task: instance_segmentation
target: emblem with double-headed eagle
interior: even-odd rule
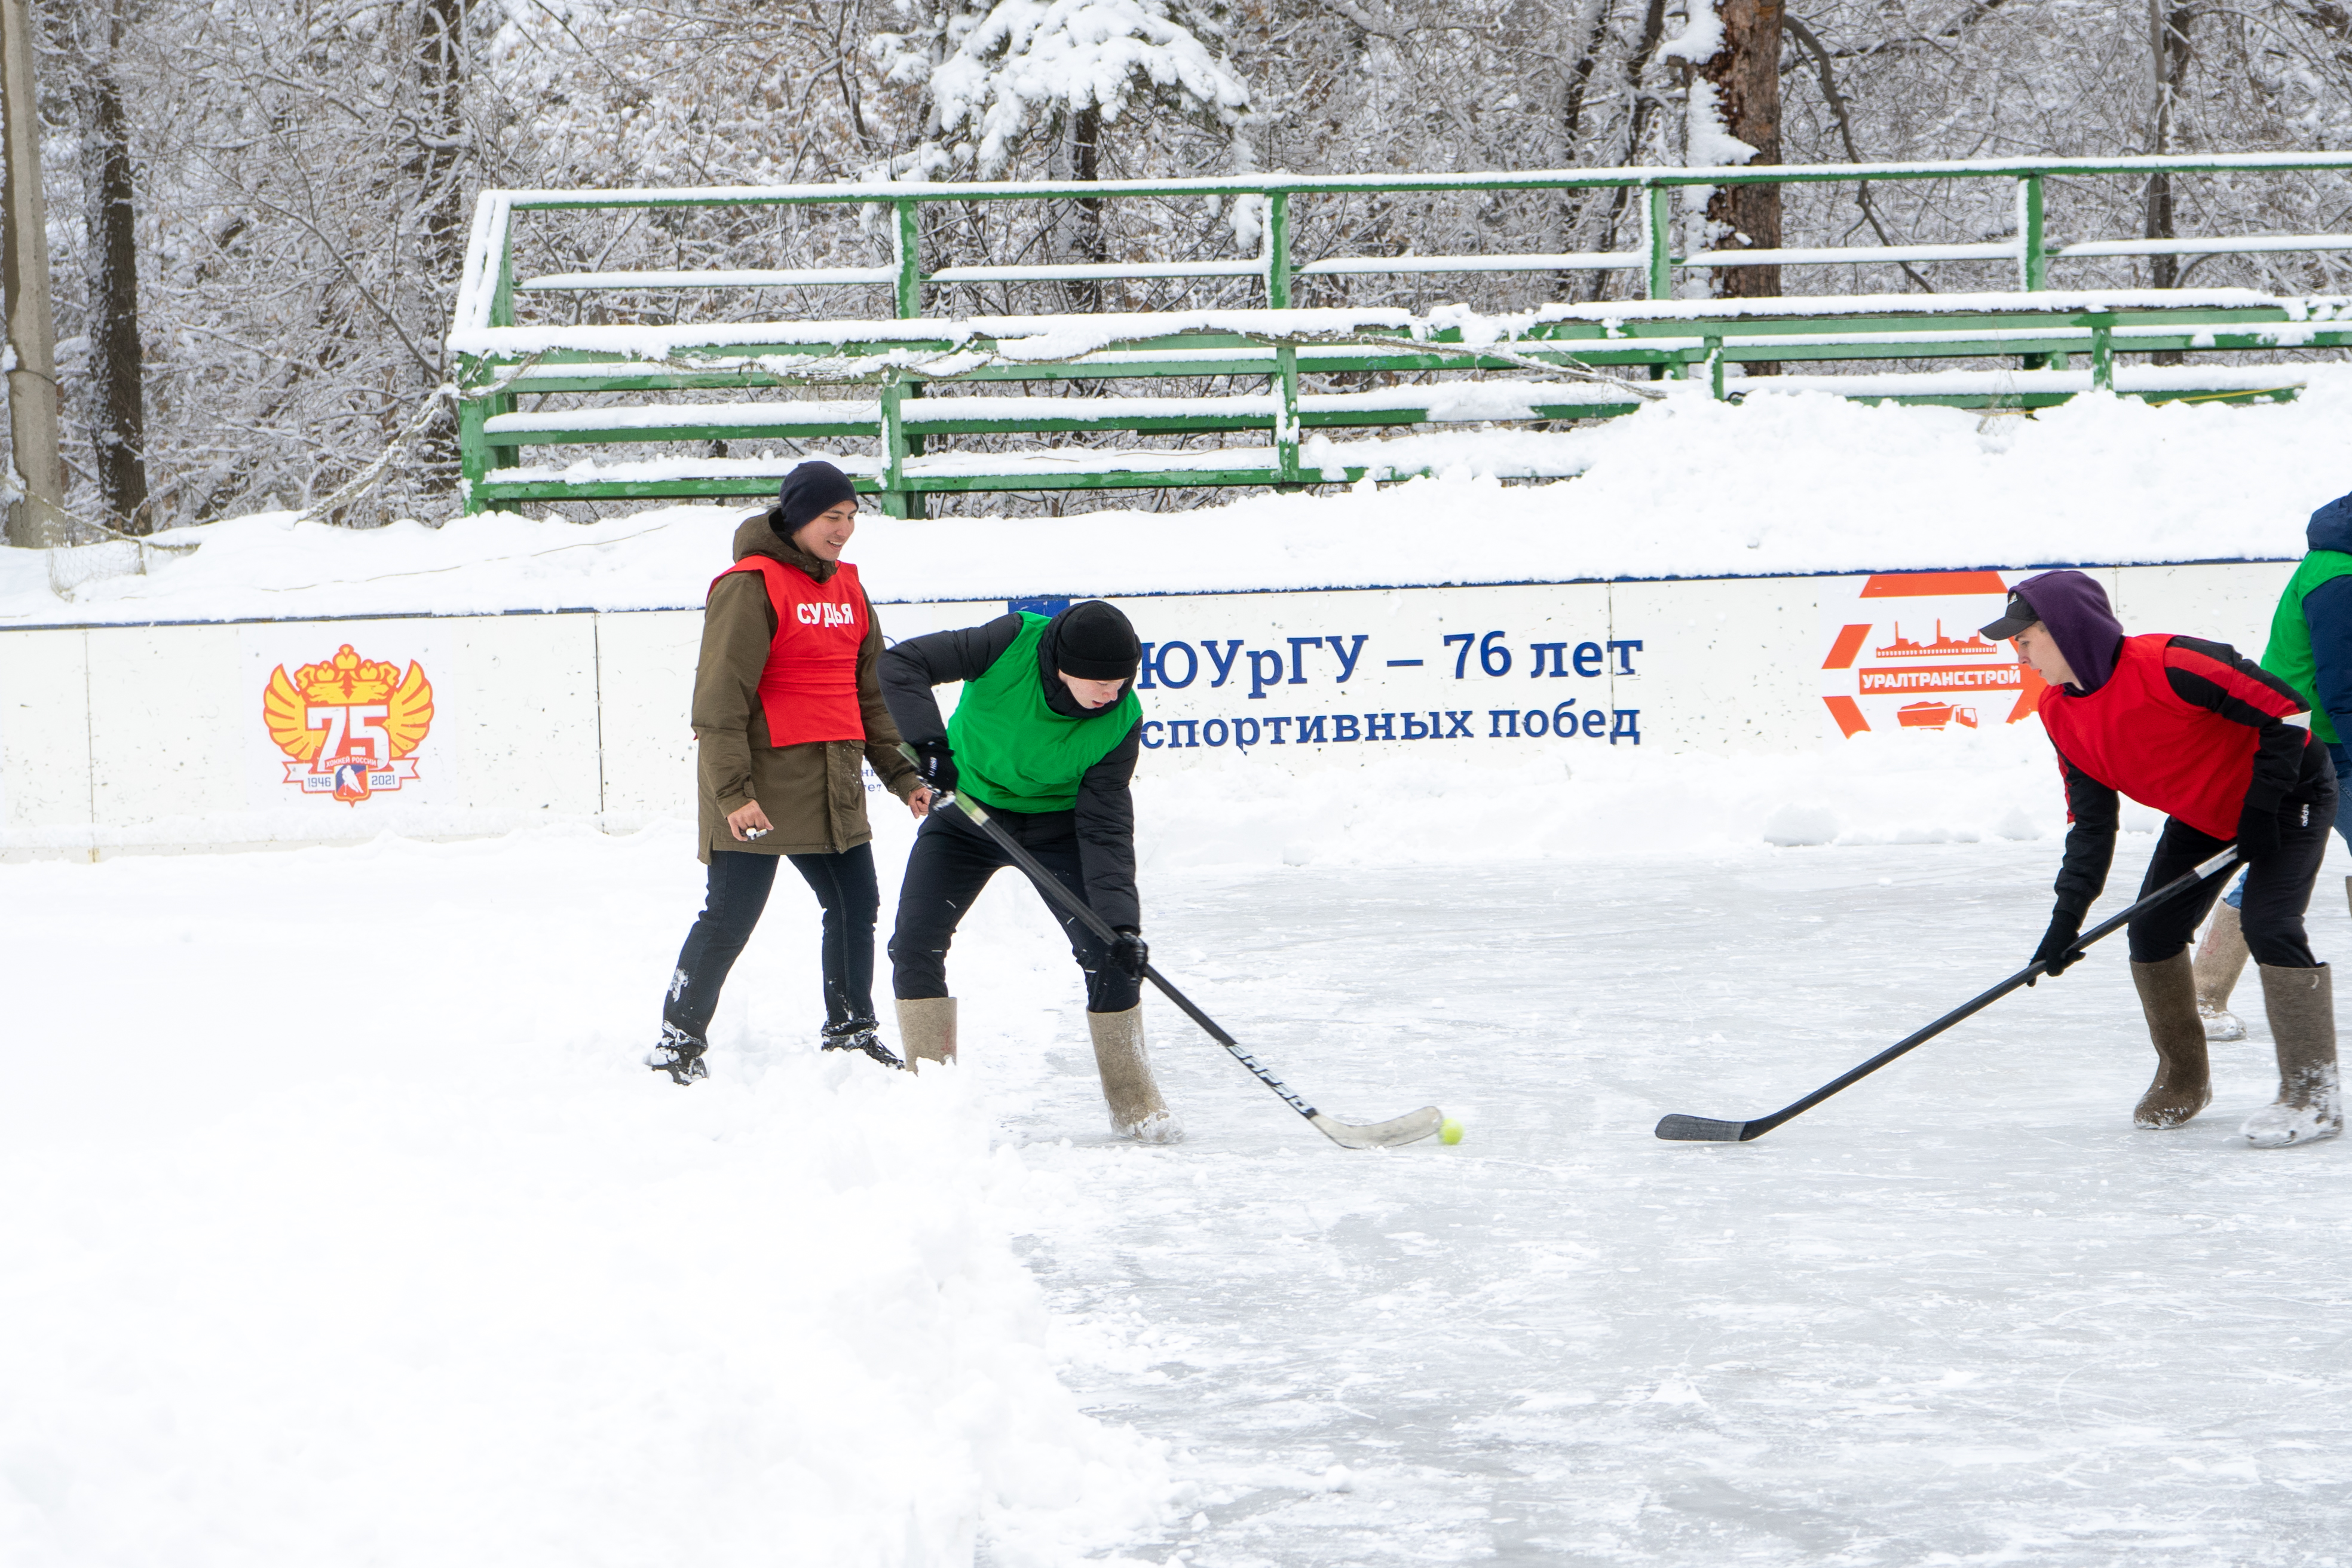
[[[282,664],[273,671],[263,695],[263,715],[270,738],[289,757],[285,782],[299,784],[305,794],[324,794],[353,805],[417,776],[412,755],[425,738],[435,713],[432,689],[419,664],[411,660],[404,675],[397,662],[369,661],[346,643],[330,659],[299,667],[290,678]]]

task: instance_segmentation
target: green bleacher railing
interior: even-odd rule
[[[1907,402],[2042,406],[2092,388],[2153,397],[2293,395],[2294,382],[2211,371],[2118,384],[2116,354],[2352,346],[2352,305],[2340,296],[2271,296],[2242,289],[2053,289],[2051,263],[2100,258],[2352,252],[2352,234],[2049,241],[2045,184],[2053,179],[2135,179],[2154,174],[2281,174],[2352,170],[2352,152],[1690,169],[1639,168],[1431,175],[1217,177],[1171,181],[1026,182],[485,193],[478,203],[450,341],[460,371],[460,442],[471,510],[514,500],[620,497],[755,495],[772,488],[772,472],[657,462],[573,476],[516,473],[524,447],[857,437],[879,446],[856,479],[898,514],[920,513],[926,493],[1307,482],[1381,475],[1379,461],[1310,459],[1308,431],[1435,426],[1456,405],[1524,422],[1602,417],[1634,408],[1655,392],[1624,378],[1518,384],[1499,397],[1300,393],[1300,377],[1369,372],[1591,373],[1638,366],[1675,379],[1702,376],[1723,397],[1727,363],[1973,358],[2028,366],[2014,391],[1869,376],[1835,378],[1848,395]],[[872,267],[514,274],[514,219],[529,212],[757,206],[851,206],[886,213],[890,260]],[[1975,243],[1671,252],[1670,201],[1684,186],[1990,179],[2014,184],[2015,235]],[[1621,189],[1639,193],[1640,244],[1625,250],[1551,254],[1322,257],[1300,264],[1292,254],[1294,203],[1323,197]],[[1258,257],[1169,261],[923,267],[921,211],[928,204],[1258,198],[1265,207]],[[1295,309],[1296,283],[1309,277],[1592,271],[1637,273],[1643,298],[1476,319],[1457,310],[1418,318],[1381,308]],[[782,287],[888,289],[894,317],[721,324],[517,325],[516,297]],[[954,284],[1258,279],[1262,307],[992,319],[926,316],[926,292]],[[1673,300],[1677,270],[1895,263],[2010,263],[2015,287],[1994,293]],[[1207,455],[1147,448],[1052,468],[1017,459],[949,463],[924,448],[936,437],[1110,429],[1158,435],[1265,431],[1269,446]],[[1265,378],[1263,397],[1032,399],[927,396],[941,383],[1127,381],[1232,375]],[[870,387],[873,398],[519,412],[521,396],[724,389]],[[1039,353],[1059,332],[1077,345],[1069,354]],[[2088,379],[2067,374],[2074,353],[2087,356]]]

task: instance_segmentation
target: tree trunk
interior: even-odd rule
[[[85,214],[89,260],[89,300],[95,462],[102,503],[113,528],[140,536],[152,532],[156,520],[148,512],[143,352],[141,332],[133,170],[121,93],[113,61],[122,36],[121,0],[112,0],[103,14],[86,17],[82,54],[89,202]]]
[[[462,98],[469,56],[466,45],[473,0],[418,0],[416,42],[417,123],[413,128],[418,149],[406,166],[424,212],[425,300],[436,320],[425,322],[425,341],[439,343],[447,327],[446,311],[463,266],[469,228],[459,165],[467,145]],[[420,467],[428,473],[455,476],[459,463],[455,421],[436,421],[421,438]],[[395,409],[391,423],[395,426],[407,424],[408,412]]]
[[[1782,0],[1716,0],[1725,33],[1722,50],[1697,69],[1697,79],[1714,88],[1714,108],[1726,132],[1756,150],[1748,163],[1769,165],[1781,162],[1780,75],[1783,10]],[[1782,244],[1782,195],[1778,185],[1738,184],[1717,187],[1705,209],[1718,249],[1778,249]],[[1780,268],[1777,265],[1718,268],[1714,275],[1714,293],[1720,299],[1775,298],[1782,293]],[[1748,365],[1749,374],[1778,374],[1779,363],[1758,363]]]
[[[58,394],[54,364],[54,324],[39,155],[40,123],[36,99],[33,39],[24,0],[0,0],[0,119],[5,119],[5,195],[0,220],[0,281],[4,281],[8,347],[15,356],[7,380],[14,465],[26,494],[9,508],[6,534],[10,545],[44,548],[67,542],[58,434]]]
[[[1073,178],[1086,182],[1099,181],[1102,117],[1099,106],[1091,104],[1074,116],[1071,159]],[[1103,227],[1102,201],[1087,197],[1076,203],[1076,233],[1074,249],[1077,258],[1085,264],[1107,263],[1108,254]],[[1103,310],[1103,288],[1099,282],[1087,281],[1073,286],[1078,310],[1092,312]]]
[[[2165,0],[2148,0],[2148,21],[2152,74],[2152,123],[2149,152],[2160,156],[2172,151],[2176,113],[2189,59],[2187,28],[2192,15],[2187,6],[2167,5]],[[2170,174],[2160,172],[2150,174],[2146,193],[2144,237],[2152,239],[2176,237],[2174,191]],[[2180,274],[2179,258],[2172,254],[2150,257],[2150,282],[2154,289],[2177,288]],[[2151,356],[2153,363],[2178,365],[2185,361],[2179,351],[2164,351]]]
[[[420,155],[413,164],[426,205],[426,230],[434,260],[436,284],[453,285],[462,266],[468,227],[457,168],[466,132],[461,101],[467,55],[465,44],[470,0],[421,0],[419,21]]]

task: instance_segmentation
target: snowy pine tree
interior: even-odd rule
[[[1014,173],[1024,154],[1039,153],[1068,178],[1099,178],[1101,134],[1140,100],[1163,112],[1231,129],[1240,125],[1251,91],[1225,56],[1227,19],[1221,3],[1184,0],[1003,0],[985,7],[942,0],[919,29],[878,38],[878,53],[889,80],[921,84],[925,100],[924,141],[900,163],[910,173],[996,178]]]

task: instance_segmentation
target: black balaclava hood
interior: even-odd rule
[[[2098,581],[2079,571],[2062,570],[2045,573],[2013,584],[2011,595],[2023,599],[2042,624],[2045,626],[2076,677],[2077,689],[2086,694],[2099,689],[2113,674],[2125,632]]]
[[[849,478],[831,463],[812,459],[796,466],[781,482],[777,504],[767,513],[771,528],[788,543],[794,542],[794,535],[817,515],[844,501],[856,501],[856,490]]]

